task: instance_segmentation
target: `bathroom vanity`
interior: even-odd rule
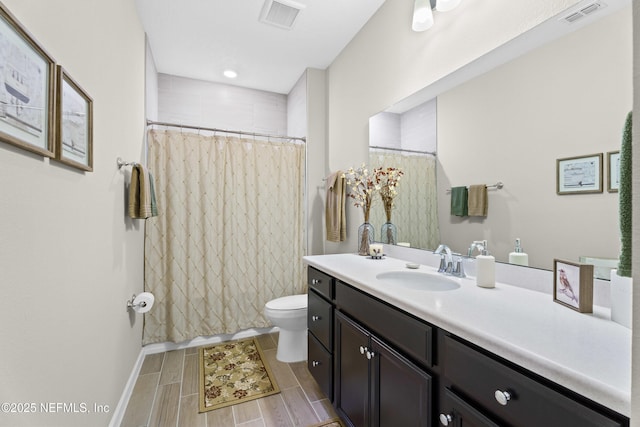
[[[308,308],[309,346],[308,368],[343,419],[353,426],[549,426],[612,427],[629,425],[631,335],[629,330],[608,320],[608,309],[594,307],[594,314],[582,314],[553,302],[551,295],[500,283],[493,289],[478,288],[472,279],[445,277],[426,265],[410,272],[403,261],[392,258],[377,260],[352,254],[304,257],[308,266],[309,304]]]

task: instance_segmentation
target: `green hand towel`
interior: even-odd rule
[[[630,111],[627,116],[624,128],[620,154],[620,176],[619,199],[620,230],[621,234],[621,252],[617,274],[622,277],[631,277],[632,271],[631,265],[632,253],[632,177],[632,114]]]
[[[451,215],[459,216],[463,217],[468,215],[468,190],[466,186],[462,186],[460,187],[453,187],[451,190]]]

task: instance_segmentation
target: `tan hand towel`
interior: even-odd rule
[[[131,218],[144,219],[157,215],[157,209],[155,205],[155,197],[153,184],[151,181],[152,178],[148,171],[143,165],[135,164],[132,169],[131,180],[129,192],[129,200],[128,213]]]
[[[479,185],[470,185],[468,192],[468,216],[473,216],[486,217],[488,210],[488,198],[487,189],[486,185],[483,184]]]
[[[341,171],[337,171],[327,177],[326,182],[326,200],[325,211],[326,233],[326,240],[334,242],[346,241],[346,180]]]

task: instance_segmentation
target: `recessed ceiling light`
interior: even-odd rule
[[[237,72],[236,72],[233,70],[228,69],[223,72],[223,75],[228,78],[233,79],[237,77]]]

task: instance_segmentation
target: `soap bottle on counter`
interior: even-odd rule
[[[518,265],[527,266],[529,265],[528,258],[528,254],[524,253],[521,244],[519,237],[518,239],[517,237],[514,252],[509,253],[509,263]]]
[[[476,282],[477,286],[485,288],[495,288],[495,259],[488,251],[485,244],[482,253],[476,257]]]

